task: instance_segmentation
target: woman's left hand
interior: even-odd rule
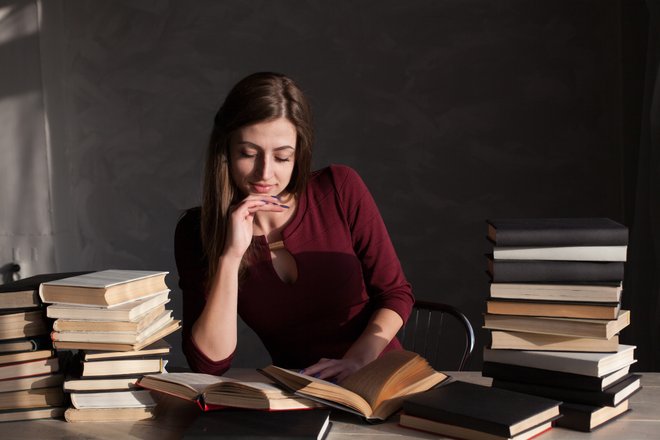
[[[363,366],[358,360],[352,359],[332,359],[322,358],[315,364],[306,368],[301,372],[304,374],[331,381],[336,383],[342,380],[359,369]]]

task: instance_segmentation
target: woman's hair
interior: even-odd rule
[[[213,129],[207,151],[203,185],[203,194],[201,212],[201,237],[208,263],[208,283],[212,280],[217,269],[219,259],[225,244],[230,206],[240,201],[241,196],[239,191],[231,177],[231,158],[229,148],[231,136],[236,130],[253,124],[283,117],[292,123],[296,128],[297,136],[294,167],[291,179],[285,191],[299,197],[305,187],[310,173],[313,133],[310,107],[304,94],[293,80],[281,74],[269,72],[260,72],[247,76],[233,87],[215,116]],[[241,264],[240,275],[244,272],[249,253],[247,252]]]

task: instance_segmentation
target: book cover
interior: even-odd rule
[[[620,344],[617,353],[557,352],[552,351],[518,350],[496,350],[485,348],[483,354],[484,361],[523,366],[590,376],[601,377],[618,370],[635,362],[634,355],[635,346]]]
[[[493,387],[561,400],[565,402],[577,403],[596,406],[615,406],[627,399],[633,394],[641,389],[641,376],[634,374],[630,374],[602,391],[591,391],[568,388],[563,388],[517,382],[510,382],[497,379],[493,380]]]
[[[577,281],[590,282],[608,281],[613,282],[622,282],[624,274],[624,262],[563,261],[519,260],[495,260],[488,256],[488,271],[494,283],[533,282],[541,283],[546,282],[569,283]]]
[[[559,401],[460,381],[455,381],[434,389],[404,399],[403,408],[405,414],[442,423],[446,423],[500,436],[511,437],[559,416]]]
[[[156,418],[156,407],[137,407],[133,408],[85,408],[81,409],[71,408],[67,408],[64,414],[65,420],[70,423],[83,422],[122,422],[131,421],[150,420]]]
[[[329,409],[318,409],[307,411],[290,411],[270,412],[228,409],[220,412],[211,413],[201,413],[197,419],[190,425],[184,434],[183,439],[195,439],[202,438],[247,440],[259,438],[278,439],[306,439],[315,440],[325,438],[331,426]]]
[[[488,228],[488,238],[499,246],[620,246],[628,244],[628,228],[623,225],[608,218],[499,218],[487,220]]]
[[[561,418],[557,420],[556,425],[563,428],[568,429],[586,432],[590,432],[619,417],[629,410],[629,400],[625,400],[614,407],[606,406],[598,406],[584,405],[572,403],[564,403],[560,406]]]
[[[488,377],[504,381],[528,383],[548,386],[553,387],[577,389],[591,391],[601,391],[621,379],[629,373],[630,367],[626,366],[605,376],[599,377],[576,374],[529,367],[491,362],[483,362],[482,375]]]
[[[99,392],[70,393],[70,397],[73,407],[77,409],[94,408],[148,408],[155,407],[156,403],[148,390],[131,390],[127,391]]]
[[[429,432],[446,437],[468,440],[527,440],[535,437],[551,429],[553,421],[544,422],[538,425],[513,437],[497,435],[486,433],[473,429],[447,423],[443,423],[410,415],[403,413],[400,417],[399,424],[403,427],[410,428],[421,431]]]

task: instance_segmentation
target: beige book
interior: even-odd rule
[[[0,410],[16,409],[40,407],[51,406],[60,406],[64,405],[65,399],[63,391],[61,386],[54,387],[14,391],[10,392],[0,393]]]
[[[72,423],[81,422],[117,422],[130,421],[149,420],[155,418],[156,412],[153,406],[148,408],[88,408],[84,409],[68,408],[64,414],[65,420]]]
[[[71,404],[77,409],[92,408],[146,408],[155,407],[156,403],[149,390],[133,390],[129,391],[98,392],[80,393],[70,393]]]
[[[138,333],[142,331],[150,325],[166,311],[165,305],[159,305],[146,313],[138,317],[137,321],[106,321],[84,320],[79,320],[57,319],[53,324],[53,330],[57,332],[65,332],[69,331],[78,332],[125,332]]]
[[[57,319],[80,320],[109,321],[134,322],[138,320],[146,313],[155,307],[169,303],[169,290],[164,290],[148,296],[126,303],[111,307],[103,307],[55,304],[47,306],[47,317]]]
[[[42,301],[46,303],[78,304],[85,305],[112,306],[132,301],[166,289],[168,288],[165,281],[166,272],[127,270],[106,270],[47,282],[40,285],[39,294]]]
[[[491,349],[533,350],[562,351],[599,352],[616,352],[619,344],[618,334],[609,339],[579,338],[568,336],[555,335],[532,333],[503,331],[491,331]]]
[[[172,333],[180,328],[180,320],[175,320],[170,322],[167,326],[157,332],[139,343],[132,344],[112,343],[84,342],[54,341],[52,346],[56,349],[66,350],[69,349],[88,350],[111,351],[136,351],[148,346]]]
[[[622,245],[618,246],[510,246],[493,246],[493,258],[501,260],[535,260],[558,261],[601,261],[626,262],[627,246]]]
[[[35,310],[0,314],[0,340],[13,339],[41,335],[49,333],[49,325],[45,318],[43,310],[39,310]]]
[[[611,304],[601,303],[558,303],[535,301],[521,301],[491,300],[487,302],[487,313],[496,314],[535,316],[564,317],[569,318],[602,319],[616,319],[620,310],[620,303],[615,303]]]
[[[65,407],[46,407],[42,408],[32,408],[21,410],[2,412],[0,414],[0,422],[8,422],[26,420],[33,420],[55,418],[59,418],[63,417],[65,411]]]
[[[149,358],[145,359],[117,359],[109,360],[89,361],[83,362],[82,369],[82,377],[141,374],[150,373],[159,373],[163,371],[164,363],[163,359],[159,358]]]
[[[165,340],[161,339],[138,351],[125,351],[121,352],[113,351],[94,351],[86,350],[81,353],[83,361],[107,359],[113,359],[137,357],[141,357],[161,355],[167,355],[170,351],[170,345]]]
[[[64,376],[61,374],[50,374],[46,375],[42,375],[25,377],[13,379],[0,380],[0,393],[12,391],[35,389],[53,387],[61,385],[64,380]]]
[[[0,365],[23,362],[40,359],[45,359],[53,356],[54,352],[51,350],[36,350],[38,351],[23,352],[0,355]]]
[[[98,391],[107,391],[126,390],[137,389],[137,382],[141,375],[131,377],[111,378],[105,378],[94,379],[90,378],[82,379],[72,379],[64,381],[64,392],[71,392]]]
[[[122,344],[134,344],[139,343],[166,327],[172,322],[171,311],[166,311],[140,332],[106,331],[74,331],[52,332],[51,336],[53,341],[82,342],[117,343]]]
[[[520,283],[490,283],[490,297],[495,298],[530,300],[545,300],[579,302],[617,302],[621,300],[622,286],[622,282],[617,285],[596,285],[562,284]]]
[[[404,398],[414,393],[425,391],[446,380],[448,376],[432,369],[426,360],[415,353],[403,350],[397,350],[388,352],[336,384],[271,365],[261,370],[267,376],[297,395],[315,400],[362,416],[369,420],[384,420],[392,414],[400,409]]]
[[[519,434],[511,437],[504,437],[460,426],[443,423],[406,414],[401,414],[399,422],[401,426],[420,430],[434,433],[445,437],[457,438],[469,440],[525,440],[530,439],[552,428],[552,421],[545,422]]]
[[[7,379],[11,379],[38,375],[42,375],[54,373],[59,370],[59,363],[57,358],[50,358],[46,359],[39,359],[12,364],[2,365],[0,367],[0,380]]]

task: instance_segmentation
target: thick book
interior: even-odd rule
[[[623,225],[608,218],[500,218],[487,220],[488,228],[487,237],[498,246],[624,246],[628,244],[628,228]]]
[[[488,362],[493,362],[523,366],[590,376],[601,377],[635,363],[634,354],[635,346],[620,344],[617,353],[557,352],[550,351],[506,350],[496,350],[485,348],[483,354],[483,361]]]
[[[64,417],[66,421],[71,423],[80,422],[119,422],[149,420],[154,419],[156,415],[156,407],[136,407],[132,408],[85,408],[83,409],[69,408],[64,412]]]
[[[53,356],[54,352],[51,350],[38,350],[40,351],[35,351],[12,353],[0,355],[0,365],[3,365],[15,363],[27,362],[39,359],[45,359]]]
[[[405,413],[401,414],[399,424],[404,427],[436,434],[446,437],[468,440],[527,440],[535,437],[551,429],[553,421],[545,422],[530,429],[514,436],[504,436],[491,434],[469,428],[447,423],[443,423],[419,417],[416,417]]]
[[[84,305],[111,306],[125,303],[168,289],[164,278],[168,272],[128,270],[106,270],[43,283],[39,286],[39,293],[41,300],[45,303],[77,304]]]
[[[171,314],[171,311],[167,311],[164,305],[159,305],[146,313],[137,317],[135,321],[120,321],[98,320],[85,320],[57,319],[53,324],[53,330],[56,332],[124,332],[136,334],[141,333],[166,313]]]
[[[122,391],[138,389],[137,382],[143,375],[134,375],[132,376],[110,376],[94,378],[68,378],[63,384],[63,388],[65,392],[77,392],[100,391]]]
[[[47,306],[47,317],[56,319],[73,320],[107,321],[122,322],[134,322],[154,308],[169,303],[169,290],[163,290],[149,296],[111,307],[104,307],[61,304],[55,304]]]
[[[601,391],[620,380],[629,373],[630,367],[627,366],[602,377],[589,376],[543,369],[491,362],[484,362],[482,368],[482,376],[505,381],[527,383],[563,388],[570,388],[591,391]]]
[[[495,299],[491,299],[486,302],[487,313],[492,314],[532,316],[575,318],[591,319],[612,320],[617,318],[621,309],[620,303],[589,303],[567,302],[533,301]]]
[[[459,381],[455,381],[434,389],[404,399],[403,410],[405,414],[433,421],[462,427],[503,437],[512,437],[558,417],[560,401]]]
[[[183,436],[184,439],[196,439],[247,440],[261,438],[273,440],[281,439],[320,440],[324,439],[331,427],[329,409],[317,409],[310,411],[284,411],[270,412],[230,409],[210,414],[203,413],[188,427]]]
[[[55,273],[41,274],[0,285],[0,309],[11,309],[30,308],[42,306],[38,293],[39,284],[46,282],[69,277],[81,275],[90,272],[67,272],[65,273]]]
[[[560,407],[561,418],[557,420],[556,426],[563,428],[568,429],[586,432],[590,432],[610,421],[614,420],[624,414],[629,410],[629,400],[624,400],[616,406],[600,406],[584,405],[572,403],[563,403]]]
[[[62,385],[65,377],[61,374],[48,374],[46,375],[34,376],[11,379],[0,380],[0,393],[23,390],[53,387]]]
[[[17,409],[4,410],[0,411],[0,422],[11,422],[29,420],[50,419],[63,417],[65,409],[64,407],[37,407],[39,408]]]
[[[94,408],[152,408],[156,406],[156,402],[148,390],[131,390],[127,391],[99,392],[70,393],[70,399],[73,407],[77,409]]]
[[[0,393],[0,410],[27,408],[43,407],[48,406],[63,406],[65,403],[65,398],[61,385],[53,387],[23,390]]]
[[[619,381],[602,391],[591,391],[568,388],[563,388],[517,382],[504,381],[497,379],[493,380],[492,385],[493,387],[560,400],[564,402],[580,403],[581,404],[599,406],[615,406],[622,402],[641,389],[641,375],[630,374]]]
[[[592,352],[615,352],[618,350],[619,342],[618,334],[609,339],[599,339],[534,333],[502,331],[491,331],[491,343],[490,347],[493,349],[528,350],[569,351]]]
[[[165,361],[160,357],[148,357],[140,359],[117,359],[86,361],[82,361],[80,376],[81,378],[92,377],[100,377],[116,375],[132,375],[154,373],[160,373],[164,371]]]
[[[168,310],[163,312],[158,318],[154,320],[146,327],[139,331],[53,331],[51,335],[52,341],[73,342],[87,342],[129,344],[138,344],[170,325],[174,321],[171,315],[172,311]]]
[[[53,357],[51,358],[34,360],[0,365],[0,380],[20,378],[54,373],[59,371],[59,362],[57,358]]]
[[[284,391],[265,378],[260,382],[239,380],[231,378],[198,373],[168,373],[166,374],[147,375],[138,381],[138,385],[150,390],[167,394],[194,402],[203,410],[207,411],[223,407],[231,407],[266,410],[287,410],[316,408],[322,405],[308,399],[299,397]]]
[[[556,246],[550,247],[528,246],[495,246],[493,249],[493,255],[495,260],[539,260],[562,261],[599,261],[626,262],[627,246]]]
[[[140,350],[152,344],[179,329],[181,325],[179,320],[174,320],[157,332],[140,342],[132,344],[128,343],[83,342],[65,341],[53,341],[53,348],[60,350],[83,350],[88,351],[92,350],[101,351],[135,351]]]
[[[492,330],[504,330],[522,332],[589,338],[610,339],[630,324],[630,311],[620,310],[616,319],[606,320],[571,318],[542,317],[517,315],[484,314],[484,328]]]
[[[359,415],[369,421],[384,420],[392,414],[400,409],[404,398],[414,393],[425,391],[447,380],[448,376],[433,369],[424,358],[415,353],[403,350],[389,351],[336,384],[323,380],[271,365],[259,370],[285,388],[298,395]]]
[[[124,359],[138,357],[158,356],[156,355],[164,356],[170,353],[171,346],[165,340],[161,339],[138,351],[122,351],[124,352],[110,351],[84,350],[80,352],[81,359],[84,361],[100,360],[115,359]]]
[[[6,312],[0,312],[0,340],[14,339],[28,337],[43,335],[50,332],[50,326],[45,317],[44,311],[40,309],[35,310],[16,311]]]
[[[618,302],[621,300],[622,288],[622,282],[615,282],[603,284],[571,284],[549,283],[544,284],[540,283],[490,283],[490,298],[497,298],[531,300],[569,301],[590,302]]]
[[[494,283],[530,283],[535,282],[542,283],[547,282],[568,283],[580,281],[585,283],[606,281],[611,282],[619,282],[623,280],[624,272],[624,262],[563,261],[521,260],[495,260],[488,256],[488,271]]]
[[[47,335],[42,335],[40,336],[20,338],[0,341],[0,354],[6,354],[31,351],[34,351],[46,349],[51,349],[52,345],[50,337]]]

